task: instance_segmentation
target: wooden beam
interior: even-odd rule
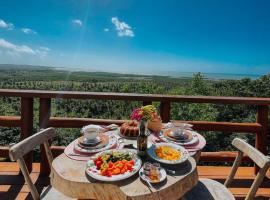
[[[0,126],[7,127],[20,127],[21,125],[21,117],[19,116],[0,116]]]
[[[152,105],[152,101],[143,101],[143,106],[150,105]]]
[[[194,130],[203,131],[216,131],[233,133],[233,132],[252,133],[257,133],[263,130],[263,126],[261,124],[257,123],[244,123],[224,122],[219,122],[199,121],[186,121],[174,120],[170,120],[173,122],[177,122],[188,123],[194,125],[193,128]]]
[[[171,106],[170,102],[166,102],[168,101],[164,102],[161,102],[160,107],[160,115],[163,123],[166,123],[170,121],[170,110]]]
[[[47,128],[49,124],[49,120],[51,115],[51,99],[46,99],[42,98],[40,99],[39,116],[39,121],[40,129],[42,129]],[[47,158],[45,148],[43,143],[41,146],[40,144],[41,154],[41,171],[40,169],[41,175],[42,175],[46,176],[50,174],[50,166],[48,161]]]
[[[202,152],[201,154],[200,161],[207,162],[234,162],[235,159],[238,154],[237,152],[233,151],[222,151],[218,152]],[[244,156],[242,160],[244,162],[253,162],[246,156]]]
[[[68,91],[57,91],[35,90],[28,90],[6,89],[0,89],[0,96],[15,97],[40,98],[52,98],[75,99],[88,99],[109,100],[113,100],[136,101],[156,101],[160,102],[164,101],[173,102],[199,103],[203,103],[226,104],[236,104],[257,105],[270,105],[270,98],[246,97],[233,97],[211,96],[196,96],[174,95],[148,94],[121,93],[103,92],[90,92]]]
[[[7,146],[3,146],[1,147],[0,148],[0,157],[5,158],[9,158],[9,147]]]
[[[33,131],[33,98],[27,98],[23,97],[25,98],[21,98],[21,140],[25,139],[32,135]],[[33,171],[32,170],[33,154],[34,153],[30,152],[25,156],[24,155],[24,159],[29,172]]]
[[[40,99],[39,116],[39,122],[40,128],[47,128],[49,123],[49,121],[51,114],[51,99],[46,99],[42,98]]]
[[[255,147],[264,154],[268,153],[267,152],[266,147],[267,142],[268,126],[268,110],[269,112],[268,106],[258,106],[257,111],[256,122],[260,124],[262,126],[262,130],[258,131],[256,137],[255,143]],[[255,166],[255,173],[257,173],[258,172],[260,168],[257,166]]]
[[[65,146],[51,146],[51,150],[54,158],[58,156],[64,152]]]
[[[127,121],[128,120],[117,120],[101,119],[83,118],[67,118],[55,117],[51,117],[49,121],[49,126],[52,127],[71,128],[80,128],[83,126],[90,124],[104,125],[115,124],[120,125]]]

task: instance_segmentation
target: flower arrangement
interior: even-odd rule
[[[140,121],[143,120],[148,121],[153,119],[157,117],[158,116],[156,108],[152,105],[145,105],[147,106],[143,106],[139,108],[134,109],[131,115],[131,119],[134,120]]]

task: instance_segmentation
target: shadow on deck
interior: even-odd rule
[[[17,199],[19,200],[32,199],[28,188],[24,181],[23,177],[19,173],[19,168],[17,163],[5,162],[0,162],[0,199],[10,200]],[[237,173],[235,181],[232,184],[230,189],[233,193],[235,197],[240,200],[244,199],[253,181],[254,177],[254,167],[240,167]],[[199,176],[201,177],[214,179],[219,181],[223,183],[230,170],[230,167],[199,166],[198,168]],[[33,163],[33,170],[31,174],[31,177],[34,181],[39,191],[42,191],[43,188],[49,184],[49,177],[43,177],[39,175],[40,169],[40,163]],[[268,173],[268,176],[263,183],[257,193],[256,200],[270,200],[270,173]]]

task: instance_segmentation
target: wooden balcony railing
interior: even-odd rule
[[[194,125],[194,129],[198,131],[218,131],[226,133],[238,132],[239,133],[251,133],[256,135],[256,141],[255,145],[261,152],[266,153],[266,149],[268,129],[268,107],[270,104],[270,98],[240,97],[227,97],[205,96],[190,96],[143,94],[119,93],[87,92],[61,91],[26,90],[25,90],[0,89],[0,96],[7,97],[20,97],[21,101],[21,116],[0,116],[0,126],[13,127],[21,127],[21,139],[28,137],[33,133],[33,100],[38,98],[40,103],[39,110],[39,128],[51,127],[74,128],[79,128],[90,123],[101,124],[105,125],[113,123],[120,124],[124,122],[123,120],[100,119],[51,117],[51,99],[81,99],[88,100],[92,99],[99,100],[139,101],[142,101],[144,105],[154,102],[160,102],[160,115],[164,123],[170,121],[170,111],[172,102],[185,103],[199,103],[228,104],[257,105],[257,112],[256,121],[252,123],[213,122],[205,121],[187,121]],[[236,155],[236,152],[203,152],[201,158],[202,161],[215,161],[230,162],[234,160]],[[41,172],[47,173],[47,163],[45,154],[42,148]],[[32,168],[32,154],[30,152],[25,159],[30,171]],[[8,147],[0,147],[0,157],[8,157]],[[52,146],[52,151],[57,154],[63,151],[63,147]]]

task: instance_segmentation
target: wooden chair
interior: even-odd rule
[[[224,185],[216,181],[209,179],[200,179],[197,185],[182,198],[184,200],[230,200],[235,199],[231,192],[227,188],[232,181],[240,164],[244,154],[246,155],[257,164],[260,168],[259,172],[258,172],[254,181],[245,199],[246,200],[253,200],[259,187],[263,180],[265,176],[270,165],[270,158],[264,155],[259,151],[244,141],[236,137],[231,144],[238,149],[238,155],[235,160],[232,167],[231,171],[224,184]]]
[[[35,147],[41,144],[44,144],[46,155],[50,166],[50,168],[53,160],[53,158],[48,140],[54,137],[56,131],[52,128],[47,128],[33,135],[14,145],[10,148],[9,153],[11,160],[16,161],[17,161],[21,170],[25,180],[30,190],[32,196],[34,200],[45,199],[51,200],[66,199],[72,199],[65,196],[50,186],[44,189],[40,196],[36,188],[30,177],[29,172],[24,161],[23,156],[29,152]]]

